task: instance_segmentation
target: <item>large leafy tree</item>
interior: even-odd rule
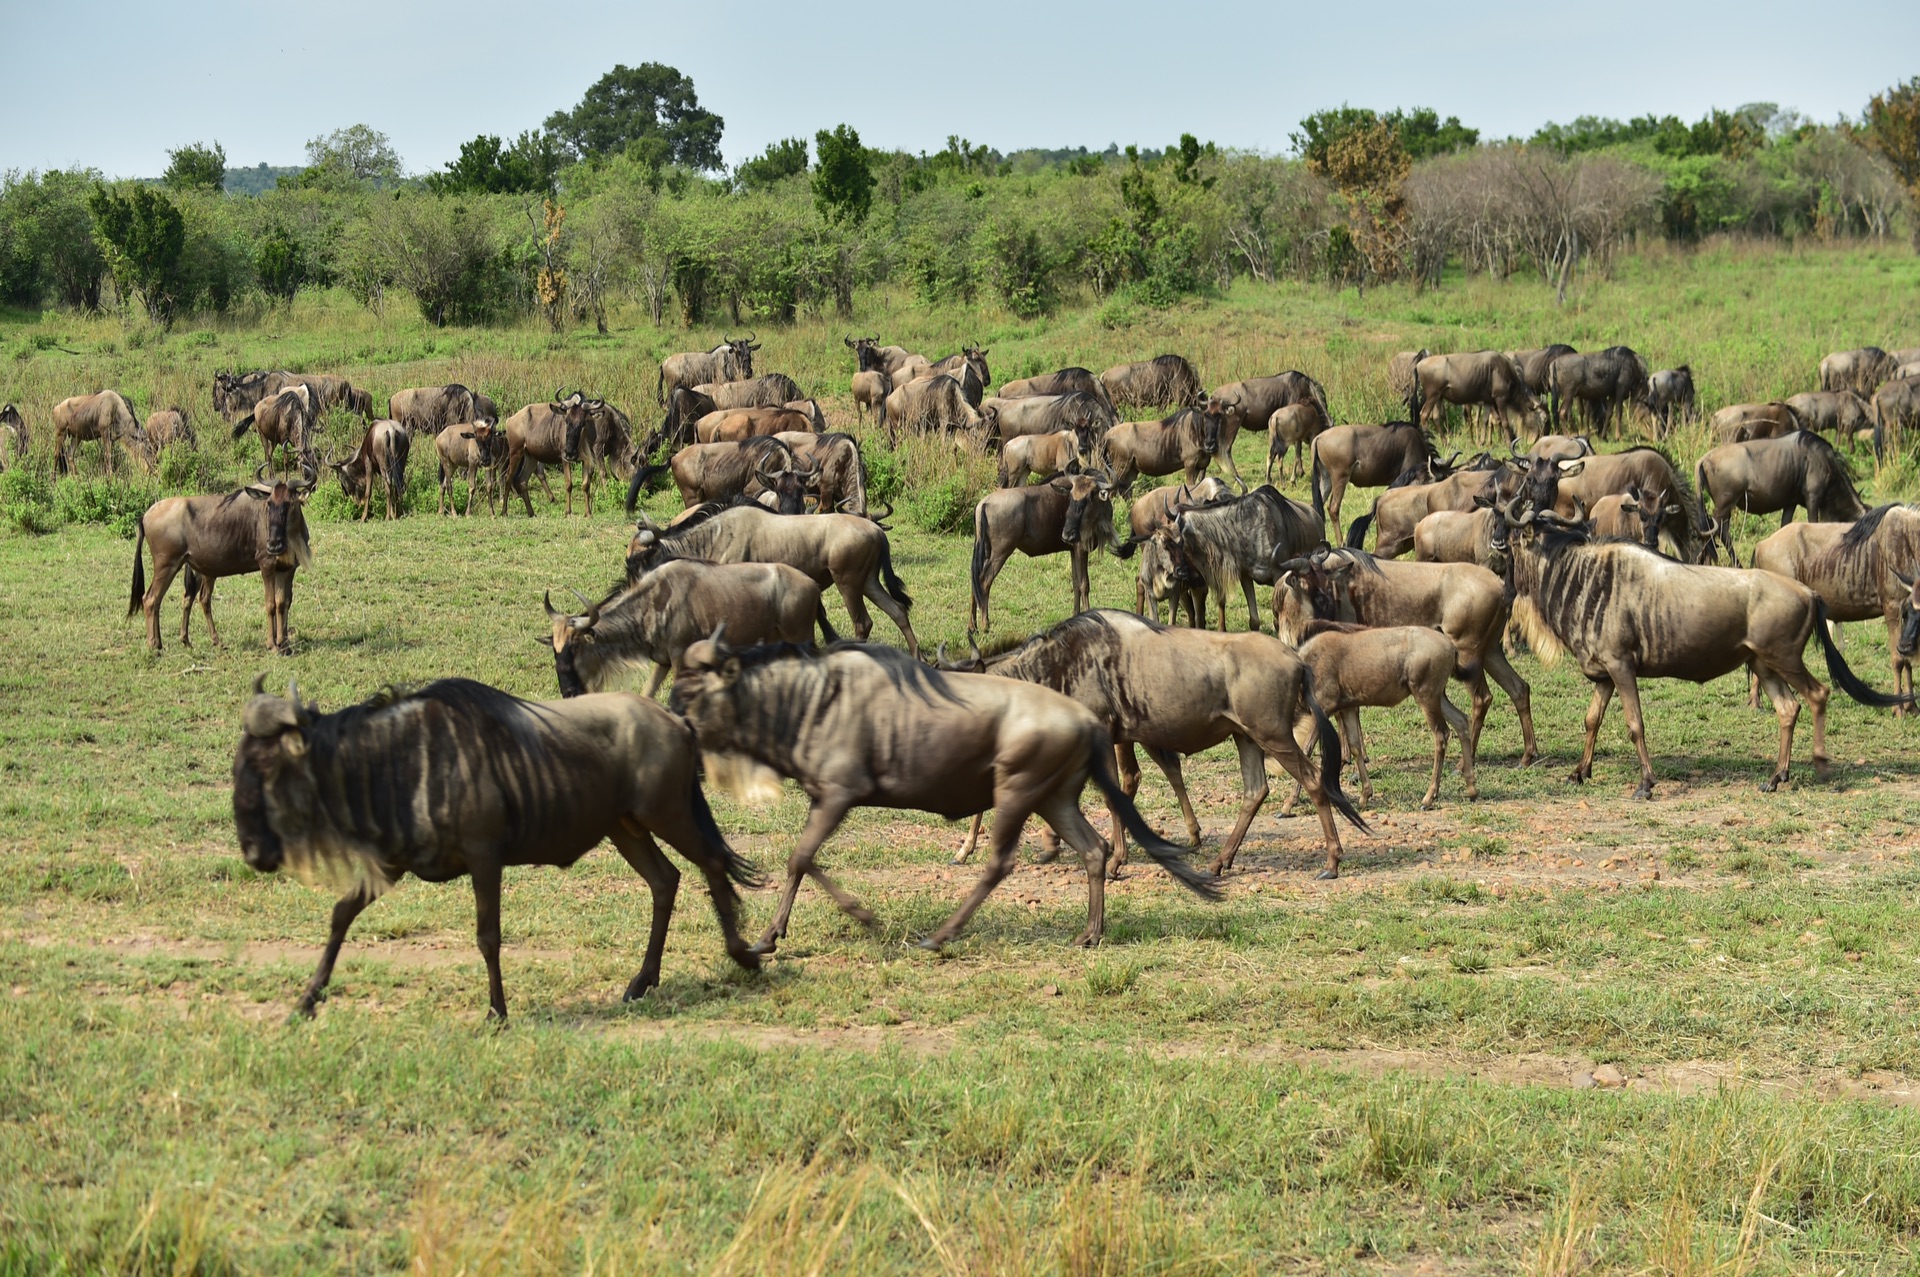
[[[220,143],[216,140],[210,147],[196,142],[169,151],[169,164],[163,176],[163,183],[171,189],[181,191],[217,191],[223,188],[226,169],[226,155]]]
[[[675,68],[651,61],[634,68],[619,64],[589,88],[576,108],[551,115],[545,125],[579,157],[608,156],[625,152],[636,143],[653,140],[661,144],[654,157],[696,169],[713,170],[723,166],[719,146],[724,119],[699,105],[693,82]]]
[[[1872,98],[1866,109],[1863,140],[1869,148],[1881,155],[1907,190],[1915,208],[1909,213],[1916,248],[1920,248],[1920,77],[1915,77],[1902,84],[1897,84]]]
[[[507,146],[499,136],[482,135],[462,145],[459,158],[446,166],[445,172],[426,176],[426,186],[437,193],[522,193],[553,194],[556,176],[565,159],[560,145],[551,133],[528,131]]]
[[[186,238],[185,220],[177,207],[158,189],[144,185],[131,185],[118,193],[102,185],[94,187],[87,198],[97,237],[123,293],[139,292],[151,317],[169,323],[181,299]]]
[[[1442,120],[1434,109],[1417,107],[1409,111],[1396,110],[1385,113],[1344,105],[1314,113],[1302,120],[1300,130],[1289,136],[1297,152],[1317,171],[1328,165],[1330,152],[1351,135],[1359,133],[1370,134],[1362,149],[1378,149],[1377,126],[1384,126],[1402,152],[1416,160],[1477,145],[1479,131],[1463,125],[1455,115]]]
[[[868,155],[856,130],[844,123],[831,130],[819,130],[815,138],[817,163],[812,182],[815,204],[824,220],[834,224],[850,224],[857,227],[864,223],[870,209],[875,182]]]
[[[744,189],[757,190],[772,186],[789,177],[805,172],[808,165],[808,147],[804,138],[789,138],[768,144],[763,154],[744,161],[736,167],[734,176],[738,185]]]
[[[368,182],[383,184],[397,182],[401,175],[401,161],[388,136],[364,124],[356,124],[308,141],[306,145],[309,167],[301,177],[301,185],[325,188],[345,184]]]

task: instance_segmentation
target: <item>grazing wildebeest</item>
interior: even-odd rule
[[[1312,672],[1312,693],[1322,715],[1339,721],[1341,738],[1331,740],[1324,724],[1316,720],[1323,756],[1343,747],[1359,774],[1363,804],[1372,802],[1373,794],[1359,709],[1363,707],[1391,708],[1412,697],[1422,710],[1435,742],[1430,785],[1419,806],[1430,811],[1437,800],[1450,728],[1461,741],[1461,773],[1467,798],[1478,798],[1469,720],[1446,696],[1447,683],[1453,675],[1457,653],[1452,641],[1435,629],[1417,626],[1368,627],[1316,620],[1304,625],[1298,655]]]
[[[1255,585],[1274,581],[1273,563],[1299,555],[1322,541],[1322,525],[1307,505],[1284,496],[1268,484],[1242,496],[1230,496],[1178,511],[1175,518],[1156,533],[1214,596],[1221,632],[1228,630],[1227,609],[1233,587],[1239,585],[1247,606],[1249,631],[1261,630]]]
[[[51,413],[54,429],[56,467],[59,473],[71,473],[74,468],[73,450],[77,443],[92,441],[100,442],[105,473],[111,477],[114,469],[113,444],[133,437],[138,427],[137,420],[127,400],[118,391],[104,390],[92,394],[69,397],[56,404]]]
[[[534,463],[558,464],[563,467],[567,516],[572,513],[574,463],[583,463],[586,514],[591,516],[593,484],[597,467],[592,462],[593,436],[608,407],[602,400],[588,399],[578,390],[548,403],[528,404],[501,425],[508,446],[504,468],[503,514],[510,506],[511,495],[520,494],[528,518],[533,512],[527,486]]]
[[[784,407],[757,407],[751,408],[720,409],[706,415],[694,423],[693,436],[697,444],[737,442],[756,437],[766,437],[786,432],[811,432],[813,423],[807,414]]]
[[[155,411],[149,415],[144,425],[145,436],[151,448],[157,450],[178,444],[197,448],[197,436],[186,411],[179,406]]]
[[[666,414],[661,425],[647,441],[642,450],[642,460],[650,459],[663,442],[670,452],[694,442],[693,430],[695,423],[718,410],[711,398],[689,387],[677,387],[668,397]]]
[[[1001,452],[998,473],[998,485],[1003,488],[1024,485],[1032,475],[1044,480],[1075,467],[1084,467],[1087,460],[1081,449],[1079,436],[1074,430],[1063,430],[1052,434],[1019,436],[1005,442]]]
[[[1825,392],[1806,392],[1790,396],[1783,403],[1793,412],[1802,428],[1832,435],[1836,443],[1843,441],[1853,443],[1864,433],[1870,433],[1872,425],[1871,402],[1852,390]]]
[[[442,386],[402,389],[389,397],[388,419],[398,422],[407,433],[434,436],[451,424],[473,422],[481,417],[476,408],[476,396],[470,388],[457,382]]]
[[[1336,751],[1326,751],[1317,775],[1293,735],[1294,723],[1310,718],[1330,733],[1332,725],[1318,711],[1315,683],[1297,654],[1273,637],[1172,629],[1119,610],[1084,611],[1025,641],[970,665],[981,672],[1044,686],[1068,696],[1091,712],[1115,744],[1123,793],[1130,798],[1138,791],[1141,773],[1135,747],[1144,747],[1173,788],[1194,845],[1202,835],[1182,774],[1181,758],[1233,739],[1241,762],[1244,801],[1235,826],[1223,841],[1211,871],[1219,876],[1231,867],[1246,832],[1269,794],[1265,762],[1270,758],[1310,796],[1320,820],[1326,864],[1320,878],[1336,878],[1342,851],[1334,810],[1361,829],[1368,828],[1340,787],[1340,760]],[[1111,809],[1115,867],[1125,860],[1125,841],[1119,810]],[[964,860],[978,841],[982,821],[977,815],[969,839],[955,860]]]
[[[1722,443],[1742,441],[1746,439],[1774,437],[1801,428],[1801,421],[1797,411],[1783,401],[1727,405],[1714,413],[1709,420],[1709,431]]]
[[[305,454],[311,447],[315,420],[310,389],[303,385],[292,385],[278,393],[261,399],[248,415],[235,424],[231,433],[236,441],[250,430],[257,430],[262,442],[264,459],[271,463],[274,447],[281,448],[284,462],[290,455]]]
[[[1311,484],[1314,513],[1325,521],[1329,516],[1336,531],[1340,526],[1341,509],[1347,487],[1385,486],[1414,471],[1425,481],[1436,481],[1451,473],[1450,463],[1442,462],[1424,430],[1404,421],[1378,425],[1345,425],[1326,430],[1313,440]]]
[[[636,471],[629,485],[629,506],[637,503],[638,491],[654,471],[667,468],[686,508],[710,502],[728,502],[741,494],[757,501],[762,491],[774,491],[784,498],[782,513],[798,514],[804,511],[804,477],[790,446],[778,437],[756,437],[745,440],[688,445],[675,453],[665,467],[647,466]],[[780,477],[791,474],[793,482],[781,493]]]
[[[897,442],[901,430],[922,433],[962,429],[980,421],[980,414],[968,403],[958,378],[947,375],[937,375],[904,382],[896,381],[883,406],[885,425],[890,440]]]
[[[1275,410],[1295,404],[1314,403],[1324,417],[1330,419],[1324,388],[1313,378],[1299,371],[1288,371],[1276,375],[1245,379],[1216,388],[1206,398],[1206,411],[1221,417],[1220,453],[1223,464],[1245,491],[1246,485],[1231,455],[1234,443],[1241,430],[1256,431],[1265,430]]]
[[[1676,368],[1657,371],[1649,375],[1647,392],[1642,401],[1645,408],[1656,420],[1660,434],[1664,436],[1670,429],[1676,411],[1683,422],[1690,422],[1696,415],[1696,393],[1690,366],[1682,365]]]
[[[781,644],[734,650],[717,636],[687,649],[672,699],[692,723],[703,753],[743,756],[797,782],[811,800],[808,821],[788,862],[786,893],[754,952],[770,953],[785,935],[801,879],[810,876],[851,916],[871,928],[873,915],[815,865],[817,851],[853,807],[868,806],[929,811],[951,819],[994,810],[992,853],[980,879],[958,911],[920,944],[936,950],[954,937],[993,888],[1012,871],[1024,820],[1036,813],[1085,859],[1090,915],[1077,944],[1097,944],[1103,932],[1107,845],[1086,821],[1077,802],[1090,775],[1148,855],[1193,892],[1211,900],[1219,890],[1148,827],[1113,775],[1110,738],[1090,711],[1051,689],[1011,679],[936,671],[890,647],[842,645],[817,657]]]
[[[1820,389],[1824,391],[1851,390],[1865,397],[1871,397],[1879,387],[1895,370],[1898,361],[1886,351],[1875,346],[1832,353],[1821,359],[1819,366]]]
[[[1408,401],[1409,415],[1424,427],[1449,404],[1486,406],[1511,440],[1518,438],[1516,425],[1535,433],[1546,423],[1546,416],[1514,364],[1501,352],[1489,350],[1474,353],[1428,356],[1415,366],[1415,384]]]
[[[1795,509],[1804,506],[1811,521],[1823,522],[1852,521],[1868,512],[1851,479],[1846,462],[1824,438],[1810,432],[1797,431],[1786,436],[1722,445],[1707,453],[1696,465],[1695,482],[1703,508],[1702,534],[1710,540],[1717,534],[1734,565],[1739,565],[1730,532],[1731,514],[1737,508],[1758,515],[1780,510],[1782,526],[1791,521]]]
[[[815,499],[818,510],[865,516],[880,524],[894,513],[891,504],[883,503],[884,508],[877,515],[870,510],[867,493],[868,473],[858,441],[844,432],[811,433],[787,432],[774,437],[786,443],[804,472],[807,487]]]
[[[1198,407],[1203,397],[1202,383],[1193,365],[1185,358],[1176,354],[1163,354],[1148,360],[1116,365],[1098,375],[1103,397],[1113,409],[1169,406]]]
[[[150,650],[161,651],[159,609],[176,573],[187,570],[180,642],[189,644],[188,626],[195,597],[199,598],[212,642],[219,643],[211,611],[213,582],[221,577],[259,571],[263,580],[269,632],[268,648],[284,654],[291,651],[288,620],[295,569],[312,563],[302,506],[317,476],[309,468],[296,483],[264,481],[265,465],[261,466],[261,481],[228,494],[165,498],[151,505],[138,522],[128,616],[144,611]],[[154,565],[152,586],[147,586],[141,549],[150,540]]]
[[[1281,638],[1297,641],[1306,622],[1317,619],[1384,627],[1410,625],[1440,629],[1453,643],[1457,652],[1454,676],[1468,684],[1471,701],[1468,747],[1477,754],[1478,741],[1492,698],[1486,683],[1489,675],[1512,699],[1523,731],[1522,767],[1529,765],[1537,755],[1528,684],[1511,668],[1502,645],[1511,610],[1502,578],[1475,564],[1380,560],[1350,547],[1275,564],[1276,573],[1287,582],[1274,596],[1275,623]]]
[[[881,371],[896,383],[912,379],[912,369],[930,367],[932,362],[922,356],[898,346],[880,346],[876,335],[857,339],[847,336],[844,343],[855,352],[857,369],[861,371]]]
[[[653,669],[645,694],[652,697],[689,647],[723,625],[745,643],[776,642],[812,644],[816,622],[826,644],[839,639],[825,614],[819,585],[795,567],[772,563],[712,563],[690,559],[668,561],[635,581],[619,584],[597,603],[580,598],[586,612],[570,615],[553,608],[549,594],[545,600],[560,691],[566,698],[602,690],[617,672],[651,662]]]
[[[728,338],[710,351],[673,354],[662,361],[657,377],[656,394],[658,403],[665,406],[668,392],[675,388],[738,381],[753,377],[753,352],[759,348],[750,332],[745,338]]]
[[[981,403],[979,414],[987,443],[1001,443],[1025,435],[1049,434],[1070,428],[1080,435],[1083,453],[1093,453],[1101,435],[1119,423],[1102,397],[1081,393],[1062,395],[1036,395],[1018,399],[988,398]]]
[[[1387,376],[1388,389],[1393,402],[1397,404],[1413,404],[1418,388],[1416,370],[1419,363],[1432,353],[1423,347],[1419,351],[1399,352],[1392,356],[1389,362]]]
[[[16,462],[27,457],[30,445],[30,428],[15,404],[10,402],[0,407],[0,427],[5,429],[4,447],[0,447],[0,468],[4,468],[10,458]]]
[[[689,512],[667,529],[657,527],[642,513],[629,549],[626,574],[633,581],[662,563],[685,557],[718,562],[767,562],[791,564],[823,588],[830,582],[838,588],[859,640],[864,641],[873,626],[866,604],[869,599],[900,629],[911,653],[918,654],[918,644],[910,619],[912,600],[893,568],[890,544],[885,530],[865,516],[844,514],[780,515],[751,503],[730,505],[711,503]]]
[[[1896,447],[1901,447],[1902,432],[1920,426],[1920,376],[1898,378],[1888,381],[1875,392],[1872,402],[1874,451],[1877,458],[1884,454],[1890,430]]]
[[[1448,510],[1436,511],[1421,519],[1414,529],[1414,559],[1418,562],[1456,562],[1477,564],[1503,577],[1506,569],[1507,527],[1494,504],[1489,501],[1467,512]]]
[[[240,415],[252,410],[263,398],[279,393],[292,380],[292,374],[280,371],[257,370],[238,375],[224,371],[216,372],[213,385],[212,400],[216,413],[231,426]]]
[[[1201,479],[1221,448],[1223,418],[1202,408],[1184,408],[1161,420],[1120,422],[1102,436],[1101,451],[1115,487],[1123,493],[1130,492],[1135,475],[1162,476],[1180,471],[1189,485]]]
[[[1652,446],[1635,446],[1613,454],[1600,454],[1574,459],[1535,458],[1522,484],[1535,509],[1550,511],[1563,518],[1572,516],[1577,504],[1590,510],[1607,496],[1632,490],[1668,493],[1667,505],[1678,504],[1683,512],[1673,515],[1661,514],[1659,537],[1669,555],[1684,562],[1693,562],[1712,553],[1711,542],[1701,542],[1702,523],[1696,495],[1668,454]]]
[[[625,990],[630,1002],[655,987],[680,875],[653,839],[661,838],[703,871],[730,957],[747,970],[759,965],[738,933],[736,884],[758,886],[758,873],[726,844],[700,788],[696,744],[687,724],[643,697],[624,692],[532,703],[470,680],[447,678],[408,693],[389,688],[357,706],[323,715],[290,685],[286,698],[264,695],[257,679],[233,767],[235,824],[247,865],[269,874],[284,865],[303,877],[344,881],[323,955],[296,1008],[308,1017],[322,999],[347,931],[360,913],[409,872],[435,883],[470,874],[476,899],[477,941],[488,970],[490,1017],[503,1021],[508,1014],[500,967],[500,895],[505,866],[570,866],[607,838],[652,889],[652,922],[643,964]]]
[[[1756,548],[1754,566],[1782,572],[1809,586],[1825,600],[1831,617],[1838,622],[1884,616],[1897,693],[1912,694],[1914,648],[1906,628],[1914,606],[1914,578],[1920,574],[1920,507],[1900,502],[1880,505],[1850,524],[1818,523],[1790,525],[1808,530],[1795,555],[1791,544],[1774,544],[1785,537],[1784,529]],[[1798,571],[1776,559],[1799,558]],[[1762,563],[1760,551],[1772,546],[1768,562]],[[1895,711],[1904,716],[1904,706]]]
[[[718,409],[766,407],[781,407],[804,398],[799,385],[784,373],[773,373],[727,382],[695,385],[692,390],[709,398]]]
[[[1053,372],[1007,382],[997,390],[997,397],[1004,399],[1022,398],[1037,395],[1056,395],[1074,393],[1086,393],[1105,400],[1106,392],[1100,380],[1088,368],[1070,367]]]
[[[470,515],[472,502],[481,485],[480,476],[488,477],[487,509],[490,515],[496,514],[493,489],[497,485],[498,471],[505,454],[504,438],[492,424],[485,422],[448,424],[436,437],[440,499],[438,512],[443,516],[453,513],[453,484],[456,476],[464,474],[469,489],[463,515]]]
[[[1562,356],[1577,353],[1573,346],[1563,343],[1554,343],[1542,348],[1505,352],[1516,368],[1530,391],[1537,397],[1547,395],[1549,391],[1549,371],[1555,360]]]
[[[1398,482],[1377,498],[1371,510],[1354,521],[1344,544],[1364,549],[1364,539],[1369,523],[1376,525],[1375,557],[1394,558],[1412,548],[1417,525],[1426,515],[1438,511],[1472,511],[1482,499],[1498,494],[1502,479],[1515,472],[1484,454],[1473,464],[1435,482]]]
[[[1580,403],[1591,429],[1604,435],[1625,406],[1643,399],[1650,383],[1643,360],[1627,346],[1614,346],[1598,352],[1563,354],[1553,360],[1548,368],[1549,416],[1556,428],[1560,424],[1562,404],[1570,400]]]
[[[1306,454],[1314,439],[1327,430],[1331,424],[1320,405],[1310,400],[1275,409],[1268,420],[1269,447],[1265,482],[1271,483],[1275,462],[1293,449],[1293,479],[1297,481],[1302,476]]]
[[[1015,551],[1032,558],[1065,552],[1069,554],[1075,613],[1090,606],[1089,559],[1101,547],[1118,556],[1122,553],[1114,538],[1112,512],[1112,486],[1104,474],[1079,474],[1054,478],[1043,484],[992,491],[976,505],[970,577],[971,586],[969,633],[991,628],[990,595],[994,581]]]
[[[358,415],[366,422],[371,422],[373,402],[371,391],[354,387],[348,394],[345,403],[348,410]],[[497,410],[492,407],[492,401],[476,395],[476,410],[478,414],[482,404],[486,405],[485,419],[493,423],[497,418]]]
[[[1886,707],[1912,700],[1878,693],[1853,676],[1828,632],[1826,606],[1810,588],[1770,572],[1677,563],[1632,542],[1597,543],[1552,515],[1524,509],[1525,497],[1517,497],[1504,513],[1515,525],[1512,580],[1516,592],[1515,621],[1543,665],[1569,651],[1596,689],[1587,714],[1585,750],[1571,777],[1580,783],[1590,778],[1598,731],[1616,688],[1641,767],[1637,798],[1651,798],[1653,770],[1643,725],[1638,683],[1644,677],[1670,677],[1703,683],[1749,664],[1774,704],[1781,729],[1776,768],[1763,789],[1770,792],[1789,777],[1792,738],[1802,699],[1813,707],[1815,773],[1826,774],[1825,721],[1829,692],[1805,669],[1804,648],[1811,633],[1818,631],[1833,681],[1861,704]]]
[[[872,411],[878,428],[886,429],[886,401],[893,389],[892,383],[885,373],[877,370],[864,370],[854,374],[851,386],[851,394],[856,406],[858,419],[864,422],[868,413]]]
[[[344,493],[361,506],[361,522],[370,516],[372,489],[377,478],[384,490],[387,519],[400,518],[406,488],[405,471],[411,448],[411,437],[400,422],[382,419],[371,424],[355,450],[345,461],[329,463],[338,475]]]

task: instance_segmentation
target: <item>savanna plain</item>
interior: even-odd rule
[[[912,813],[856,812],[822,859],[881,919],[871,937],[808,888],[780,954],[757,976],[732,969],[695,881],[684,883],[661,987],[635,1005],[618,1001],[645,937],[647,890],[609,849],[572,869],[510,874],[503,913],[511,1029],[489,1027],[468,889],[407,882],[361,916],[317,1020],[286,1016],[324,938],[328,896],[239,860],[226,781],[246,689],[259,671],[334,709],[387,685],[464,674],[530,697],[556,695],[540,594],[610,585],[632,528],[611,494],[570,519],[535,493],[536,516],[436,518],[430,453],[417,449],[408,518],[355,524],[334,491],[312,502],[314,565],[297,577],[291,658],[266,655],[257,577],[219,583],[223,647],[179,645],[172,593],[157,658],[126,611],[134,515],[157,494],[243,479],[258,442],[229,443],[209,409],[213,372],[261,367],[342,373],[375,392],[461,380],[512,408],[579,385],[651,425],[657,360],[712,341],[617,312],[610,334],[424,328],[404,307],[375,314],[327,293],[212,327],[0,314],[0,394],[38,424],[63,396],[113,386],[150,408],[191,406],[203,451],[149,481],[4,480],[0,587],[0,1272],[886,1272],[1899,1273],[1920,1267],[1920,1158],[1915,723],[1834,697],[1831,780],[1814,781],[1804,717],[1791,786],[1762,795],[1777,730],[1739,680],[1644,688],[1658,787],[1645,803],[1617,709],[1589,786],[1569,785],[1589,685],[1522,652],[1545,759],[1521,771],[1517,719],[1496,693],[1472,804],[1449,767],[1437,811],[1417,811],[1431,742],[1414,707],[1366,713],[1378,794],[1337,882],[1320,882],[1312,818],[1278,819],[1279,783],[1214,906],[1137,863],[1109,890],[1106,944],[1071,950],[1086,904],[1080,870],[1025,862],[942,957],[916,950],[978,871],[949,863],[964,829]],[[1337,422],[1392,419],[1384,370],[1393,351],[1631,344],[1655,367],[1691,364],[1706,408],[1808,390],[1827,350],[1920,342],[1920,261],[1900,250],[1719,246],[1630,257],[1558,306],[1537,283],[1453,279],[1431,293],[1256,284],[1170,311],[1077,310],[1039,321],[862,295],[857,320],[761,329],[763,370],[787,371],[855,432],[844,331],[854,327],[938,356],[968,341],[987,346],[996,380],[1180,351],[1210,384],[1298,367],[1326,383]],[[873,450],[899,511],[892,541],[923,643],[965,646],[969,535],[958,530],[990,464],[932,440]],[[994,591],[999,632],[1041,629],[1071,610],[1065,558],[1014,559]],[[714,801],[733,844],[776,877],[806,811],[793,788],[767,809]],[[1240,791],[1230,748],[1193,760],[1188,773],[1209,845],[1230,827]],[[1869,502],[1920,495],[1912,459],[1854,459]],[[1882,626],[1846,626],[1847,659],[1879,687],[1891,681]],[[1133,565],[1099,557],[1094,604],[1132,607]],[[1141,806],[1161,830],[1182,828],[1170,791],[1150,767]],[[1697,425],[1666,442],[1688,469],[1709,443]],[[1244,435],[1240,470],[1264,468],[1264,437]],[[1741,517],[1742,557],[1775,521]],[[772,894],[752,893],[749,931],[766,923]]]

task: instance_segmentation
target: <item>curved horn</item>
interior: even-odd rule
[[[726,622],[722,621],[716,627],[707,640],[718,648],[723,645]]]
[[[1518,446],[1518,442],[1517,437],[1510,439],[1510,453],[1513,458],[1523,460],[1527,459],[1526,454],[1521,451]]]
[[[586,596],[576,589],[569,587],[571,592],[576,598],[587,612],[591,613],[597,610],[595,603]]]
[[[546,613],[550,620],[564,615],[551,605],[550,590],[543,593],[543,603]]]
[[[1528,501],[1528,497],[1523,494],[1513,498],[1502,510],[1505,522],[1511,527],[1521,527],[1533,522],[1536,514],[1530,511],[1523,516],[1517,513]]]
[[[1575,512],[1570,521],[1576,523],[1586,522],[1588,518],[1588,510],[1584,502],[1576,495],[1571,497]]]
[[[265,482],[268,477],[268,473],[271,466],[271,462],[263,462],[260,466],[255,469],[254,476],[256,482]]]

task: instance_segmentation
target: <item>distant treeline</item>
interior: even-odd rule
[[[1823,126],[1763,103],[1685,123],[1672,117],[1550,123],[1528,139],[1493,142],[1430,109],[1383,112],[1343,105],[1302,120],[1291,158],[1227,151],[1188,135],[1164,149],[995,151],[954,136],[935,154],[873,151],[847,125],[776,143],[728,172],[720,167],[721,118],[700,106],[690,81],[667,66],[610,71],[578,105],[512,140],[479,136],[441,171],[408,178],[385,136],[362,124],[310,142],[302,169],[229,169],[219,144],[182,146],[159,182],[109,182],[93,170],[10,172],[0,182],[0,302],[14,307],[142,305],[155,319],[283,302],[305,288],[342,288],[376,309],[402,294],[435,324],[492,322],[540,312],[552,326],[605,321],[613,298],[636,299],[658,320],[782,323],[803,311],[851,315],[858,289],[902,285],[926,302],[989,300],[1031,317],[1077,297],[1145,307],[1280,274],[1364,286],[1400,278],[1437,286],[1450,268],[1540,278],[1557,286],[1647,236],[1688,242],[1724,232],[1789,238],[1920,236],[1920,77],[1875,96],[1858,121]]]

